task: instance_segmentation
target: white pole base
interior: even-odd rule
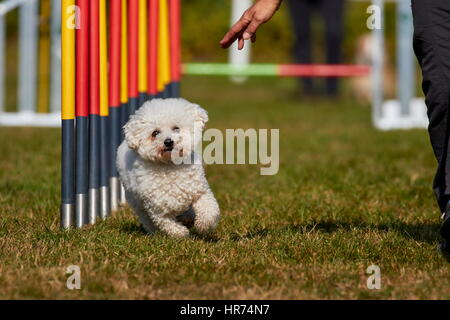
[[[26,112],[0,112],[0,126],[25,127],[61,127],[61,117],[60,113],[44,113]]]
[[[408,115],[401,115],[401,103],[397,100],[389,100],[384,102],[382,106],[381,118],[373,120],[376,128],[383,131],[401,129],[414,129],[418,128],[422,129],[427,128],[429,123],[427,115],[427,109],[423,98],[416,98],[411,101]]]

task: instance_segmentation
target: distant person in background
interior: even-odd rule
[[[450,34],[450,0],[412,0],[412,8],[414,24],[414,32],[413,47],[421,68],[423,77],[422,87],[425,94],[429,120],[428,130],[432,147],[438,163],[438,168],[434,180],[433,187],[442,216],[442,225],[440,231],[443,240],[440,246],[441,252],[450,260],[450,48],[449,44]],[[270,20],[280,5],[282,0],[259,0],[244,13],[240,20],[233,25],[220,42],[222,48],[228,48],[234,41],[238,40],[238,49],[241,50],[244,46],[246,40],[256,41],[256,32],[260,25]],[[341,2],[338,0],[330,0],[330,2]]]
[[[331,64],[337,64],[341,63],[341,49],[343,34],[343,20],[344,0],[288,0],[287,3],[289,5],[295,36],[294,58],[296,63],[303,64],[310,64],[316,62],[312,58],[312,45],[314,37],[312,36],[311,23],[315,13],[319,13],[324,22],[325,30],[326,56],[326,63]],[[301,78],[301,82],[303,86],[303,94],[311,96],[316,94],[318,91],[312,78]],[[325,91],[328,96],[336,96],[338,93],[338,78],[326,78],[326,84]]]

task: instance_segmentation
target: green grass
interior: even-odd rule
[[[151,298],[206,298],[383,299],[450,298],[450,266],[437,252],[439,216],[430,187],[435,166],[435,162],[425,130],[380,132],[371,127],[369,107],[354,104],[350,98],[337,101],[309,100],[294,97],[295,80],[255,79],[242,86],[230,84],[223,78],[187,78],[183,87],[185,96],[207,108],[210,115],[209,128],[280,128],[280,172],[274,176],[259,176],[259,166],[212,165],[207,167],[208,179],[220,204],[223,219],[213,236],[178,240],[161,236],[146,236],[130,209],[122,210],[106,221],[85,229],[65,232],[59,230],[60,135],[57,129],[0,128],[0,298]],[[365,269],[373,263],[381,267],[382,289],[377,291],[367,290]],[[82,290],[66,290],[66,268],[70,265],[80,265]]]

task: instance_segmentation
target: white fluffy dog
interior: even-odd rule
[[[198,233],[205,233],[211,231],[217,226],[220,216],[219,206],[207,182],[201,162],[194,161],[196,147],[201,143],[201,133],[208,119],[207,112],[198,105],[189,102],[183,99],[154,99],[146,103],[133,115],[124,127],[125,139],[118,149],[117,160],[117,166],[120,177],[125,189],[127,200],[139,218],[146,231],[152,233],[159,230],[168,235],[176,237],[185,237],[189,236],[189,230],[180,217],[194,215],[193,226]]]

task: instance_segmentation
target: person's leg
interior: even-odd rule
[[[423,73],[423,89],[426,99],[426,104],[428,109],[429,125],[428,129],[432,146],[438,163],[438,167],[434,181],[433,186],[441,212],[444,212],[444,222],[441,233],[445,240],[443,244],[445,250],[450,252],[450,210],[448,204],[450,192],[450,157],[449,153],[450,125],[449,121],[450,95],[450,0],[412,0],[412,6],[414,21],[414,49]]]
[[[296,63],[305,64],[311,64],[311,38],[310,19],[312,12],[312,3],[308,0],[289,0],[288,2],[290,14],[291,14],[295,37],[295,41],[293,53]],[[313,94],[313,82],[311,78],[299,78],[303,86],[303,90],[305,94]]]
[[[341,63],[341,58],[343,31],[344,24],[343,22],[344,4],[344,0],[322,0],[320,3],[320,10],[325,22],[325,31],[327,64],[337,64]],[[333,96],[338,93],[338,78],[328,78],[326,82],[326,94]]]

